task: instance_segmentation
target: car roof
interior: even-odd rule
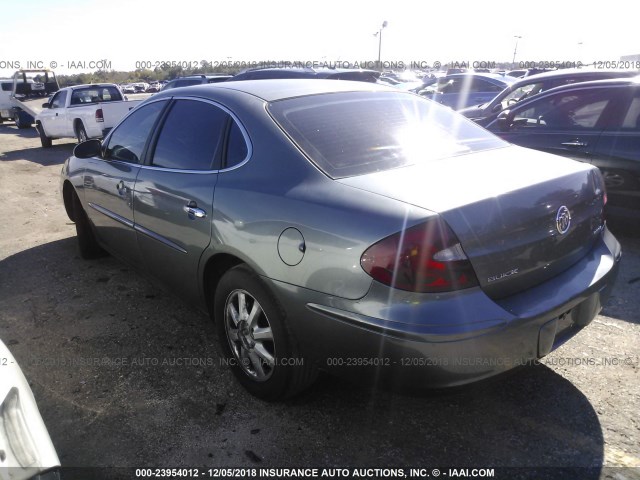
[[[540,98],[546,98],[550,95],[558,93],[580,89],[587,89],[597,87],[623,87],[627,86],[631,88],[636,87],[640,88],[640,75],[634,77],[624,78],[603,79],[584,82],[579,82],[567,84],[555,87],[533,96],[528,99],[524,100],[523,105],[527,104]],[[519,101],[518,106],[521,105]]]
[[[111,83],[98,83],[94,84],[85,84],[73,85],[65,88],[72,89],[98,87],[116,86],[115,84]]]
[[[604,76],[616,73],[620,73],[620,77],[630,77],[639,72],[625,71],[617,72],[613,70],[594,69],[576,68],[571,68],[569,69],[565,69],[549,71],[536,74],[526,77],[517,79],[516,82],[511,86],[516,87],[522,84],[534,83],[535,81],[551,79],[555,79],[569,77],[574,77],[578,78],[582,76],[593,75],[600,75]]]
[[[391,87],[367,82],[324,79],[264,79],[262,80],[248,80],[240,82],[224,82],[213,84],[206,84],[183,87],[167,90],[154,95],[154,98],[177,96],[181,93],[206,97],[218,89],[232,90],[252,95],[268,102],[295,97],[327,93],[348,92],[371,92],[380,91],[401,93],[402,92]]]
[[[443,79],[452,78],[458,78],[473,77],[482,78],[493,82],[497,81],[506,84],[512,84],[518,80],[512,77],[499,74],[479,72],[464,72],[462,73],[449,74],[439,78],[439,80]]]

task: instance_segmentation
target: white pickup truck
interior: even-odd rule
[[[136,106],[141,100],[128,101],[124,96],[118,86],[114,84],[93,84],[73,86],[61,89],[55,93],[43,107],[42,111],[38,113],[35,119],[43,149],[51,146],[52,139],[70,137],[76,137],[80,143],[91,138],[101,138],[123,118],[127,112]]]

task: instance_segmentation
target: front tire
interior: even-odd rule
[[[43,127],[41,123],[37,123],[37,128],[39,135],[40,139],[42,148],[50,148],[52,145],[52,139],[51,137],[47,137]]]
[[[301,356],[294,337],[288,328],[284,313],[258,276],[245,265],[239,265],[228,271],[221,279],[215,292],[214,307],[214,314],[218,332],[219,342],[235,376],[247,391],[256,397],[271,401],[290,397],[300,392],[312,383],[316,376],[316,369],[309,361]]]
[[[82,259],[95,259],[106,255],[105,251],[98,243],[87,215],[78,197],[77,193],[73,192],[73,207],[76,230],[79,248]]]

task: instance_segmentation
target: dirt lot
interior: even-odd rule
[[[498,471],[497,478],[640,478],[640,239],[631,228],[619,236],[624,250],[622,269],[611,301],[589,327],[537,365],[523,368],[505,378],[447,394],[406,395],[374,390],[325,376],[305,395],[287,403],[269,404],[253,399],[238,386],[227,367],[221,365],[211,320],[172,297],[128,267],[109,257],[87,263],[78,257],[74,227],[65,215],[58,193],[58,177],[63,160],[72,152],[73,141],[54,141],[54,148],[41,150],[35,130],[20,131],[5,122],[0,132],[0,336],[13,352],[30,382],[63,466],[102,467],[366,467],[441,468],[455,468],[520,467]],[[582,467],[578,476],[557,467]]]

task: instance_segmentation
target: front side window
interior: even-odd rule
[[[497,137],[453,111],[436,103],[411,94],[397,92],[344,92],[293,98],[273,102],[268,106],[268,110],[280,126],[314,164],[332,178],[340,178],[424,163],[444,158],[509,145]]]
[[[172,107],[160,132],[153,156],[152,164],[159,167],[189,170],[209,170],[214,169],[214,158],[220,154],[220,146],[229,116],[224,110],[205,102],[194,100],[178,100]]]
[[[513,122],[516,128],[535,128],[559,130],[588,130],[602,127],[601,123],[605,110],[612,100],[611,95],[603,91],[592,91],[587,90],[578,92],[568,92],[547,97],[516,113]]]
[[[105,153],[105,159],[121,161],[132,163],[140,163],[142,158],[144,148],[155,123],[166,103],[165,101],[159,101],[142,106],[133,111],[123,122],[119,124],[109,138]]]
[[[67,91],[60,91],[53,97],[50,104],[50,108],[54,109],[59,108],[64,108],[66,99]]]

